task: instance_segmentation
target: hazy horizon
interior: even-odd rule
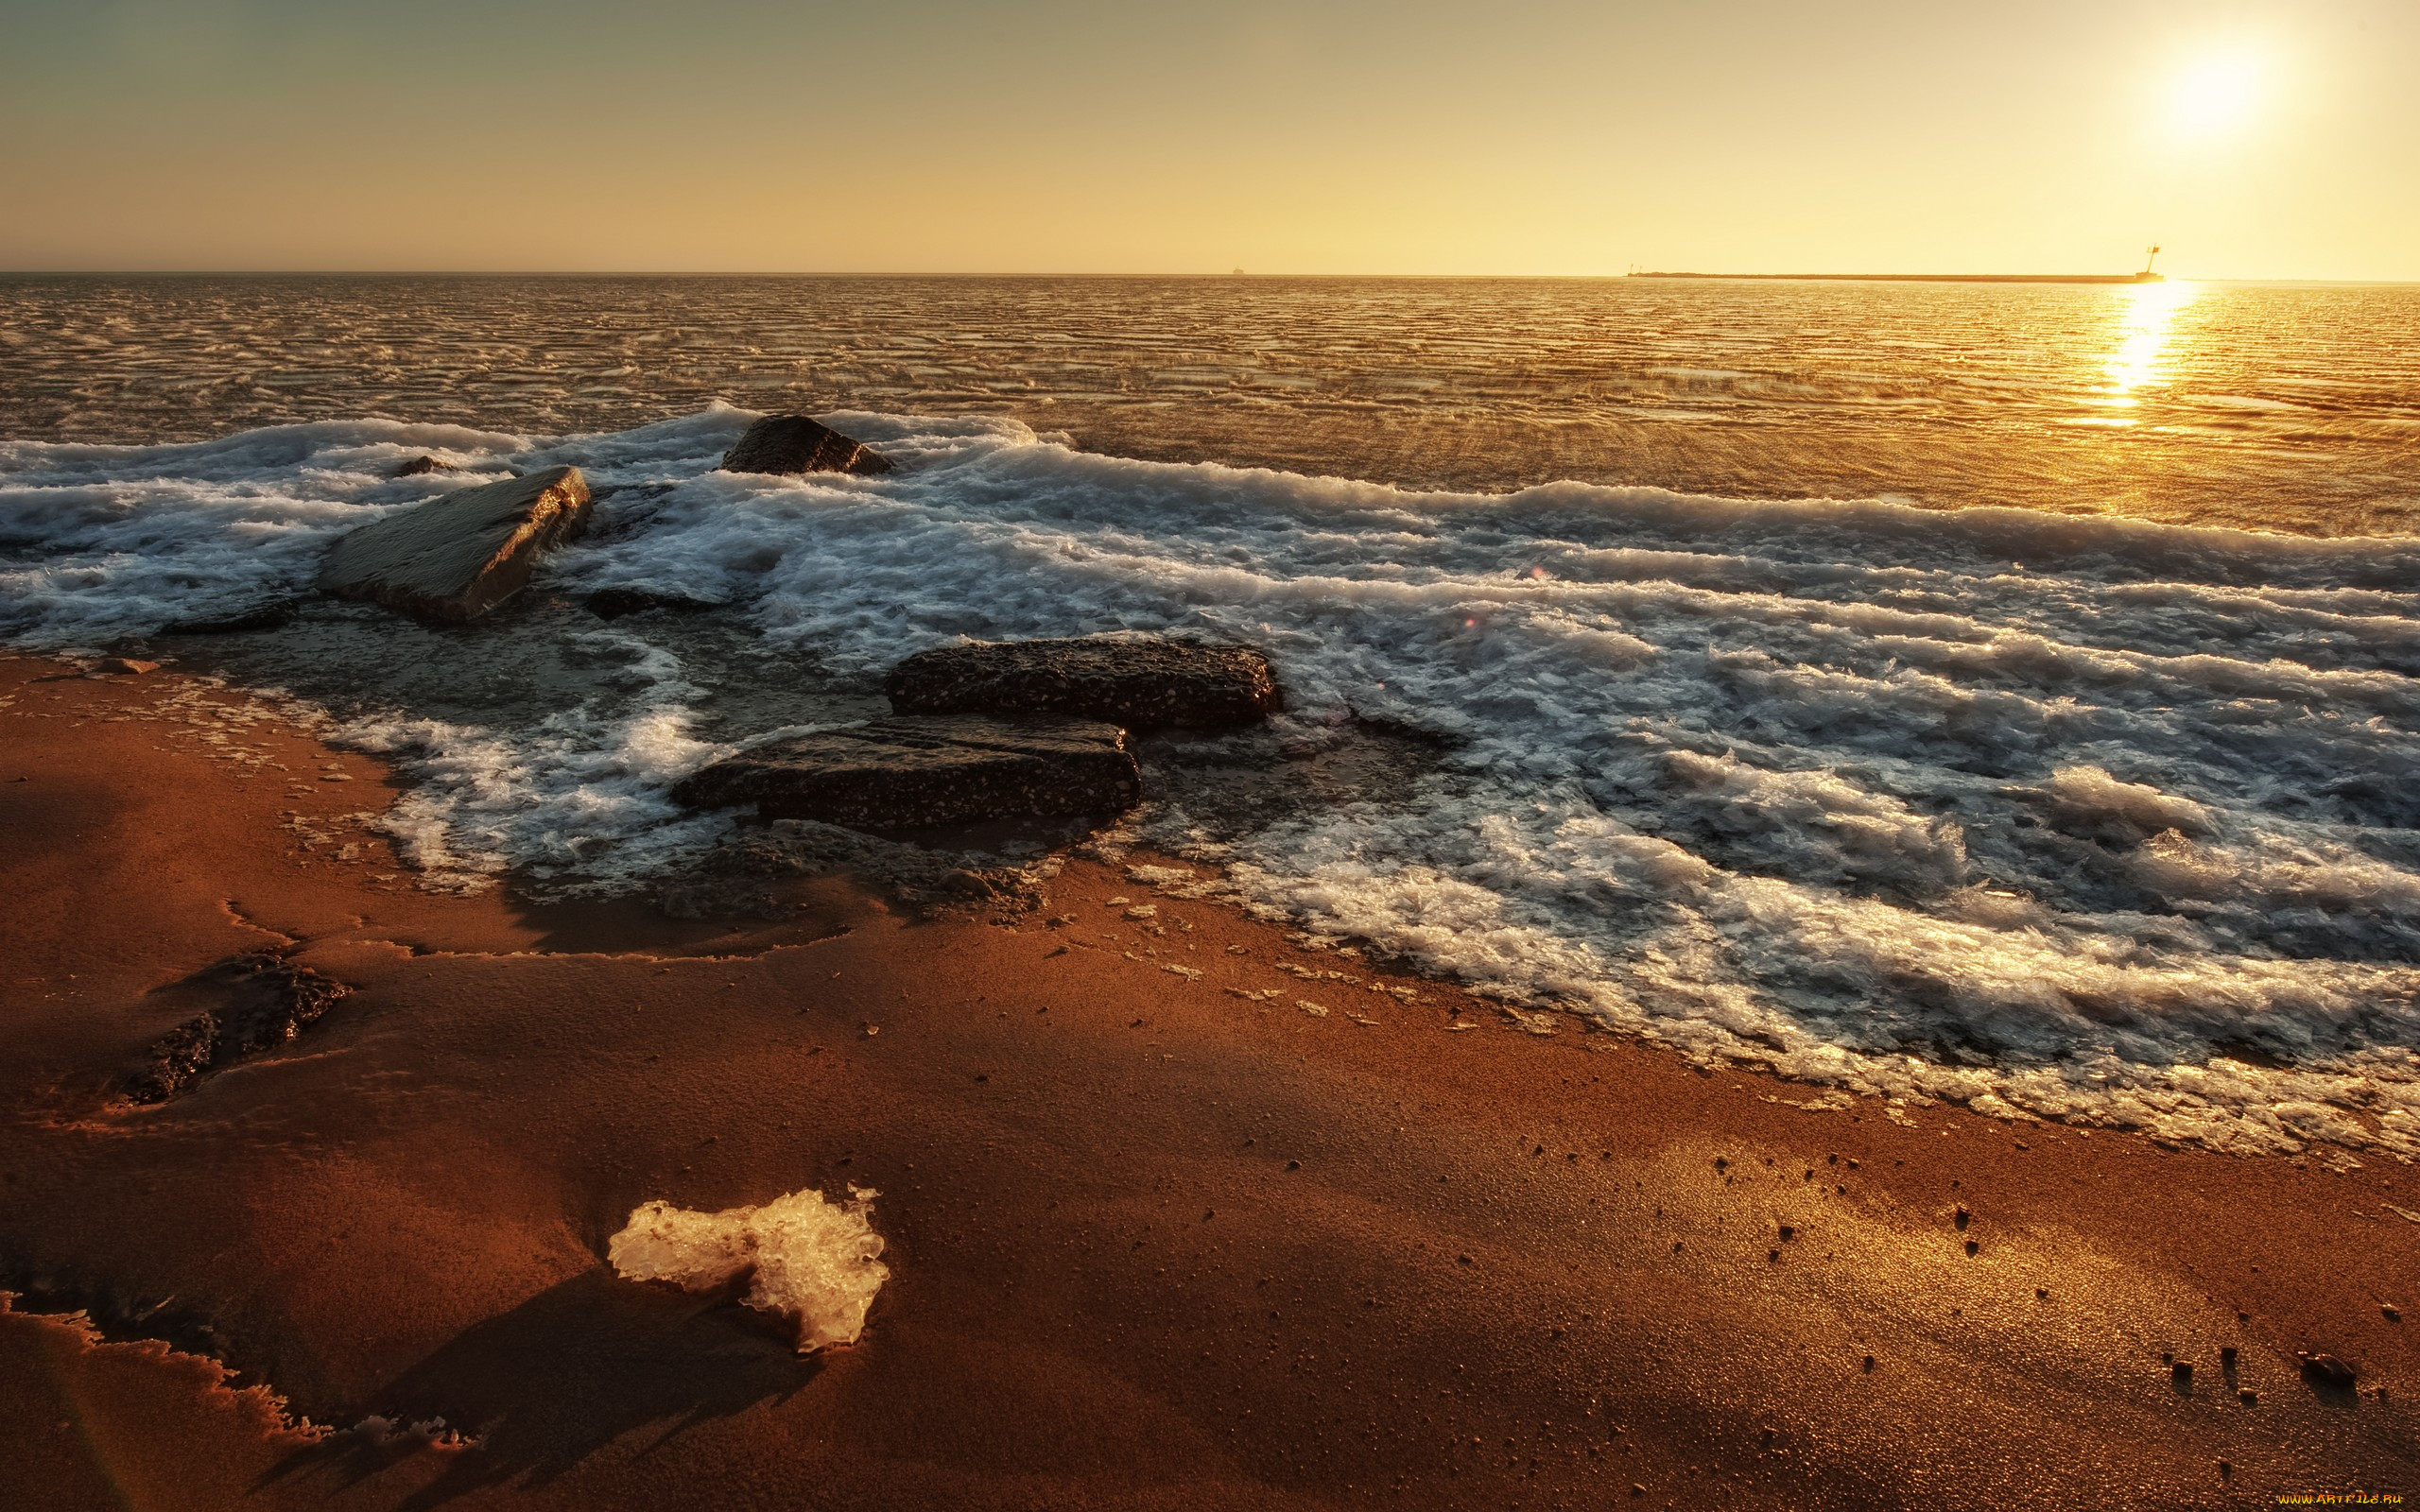
[[[1989,12],[1860,0],[1816,14],[1771,0],[1706,7],[1526,0],[1479,14],[1447,4],[1216,4],[1140,14],[1090,0],[1054,0],[1012,15],[948,0],[867,9],[717,0],[673,9],[643,0],[305,5],[299,0],[17,0],[0,13],[0,268],[24,272],[451,272],[1120,276],[1609,277],[1634,267],[1712,272],[2047,273],[2131,271],[2154,243],[2173,278],[2409,283],[2420,270],[2420,7],[2356,0],[2319,11],[2269,0],[2202,6],[2065,0]]]
[[[0,278],[447,279],[451,278],[701,279],[1029,280],[1222,280],[1254,278],[1276,280],[1483,282],[1599,282],[1685,273],[1712,280],[1815,281],[1869,277],[1865,269],[1803,271],[1671,269],[1606,273],[1394,272],[1348,270],[1307,272],[1283,269],[1031,270],[830,268],[340,267],[27,267],[0,268]],[[2400,287],[2420,284],[2420,277],[2377,279],[2163,274],[2169,282],[2229,284]],[[2111,268],[1988,269],[2041,277],[2107,273]],[[1940,272],[1939,282],[1973,282],[1982,273]],[[1925,274],[1892,272],[1887,278],[1924,283]]]

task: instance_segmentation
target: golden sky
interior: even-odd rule
[[[736,0],[0,0],[0,266],[21,269],[436,269],[1616,274],[1632,266],[1737,271],[2127,271],[2156,240],[2163,270],[2189,277],[2420,280],[2420,0],[2025,3],[1784,0],[1238,3],[794,4]]]

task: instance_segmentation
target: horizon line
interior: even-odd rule
[[[2016,282],[2031,275],[1929,271],[1915,273],[1766,273],[1745,272],[1658,273],[1451,273],[1228,271],[1112,272],[833,269],[764,269],[431,267],[24,268],[0,268],[0,278],[814,278],[836,279],[1038,280],[1367,280],[1446,282],[1674,282],[1734,280],[1823,282],[1866,280],[1880,282]],[[2420,278],[2360,278],[2308,275],[2253,277],[2169,274],[2165,282],[2231,284],[2317,284],[2388,286],[2420,284]]]

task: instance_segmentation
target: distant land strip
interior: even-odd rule
[[[1650,279],[1724,279],[1797,281],[2076,284],[2135,284],[2164,282],[2166,276],[2148,271],[2123,274],[1859,274],[1839,273],[1713,273],[1668,271],[1634,272],[1628,277]]]

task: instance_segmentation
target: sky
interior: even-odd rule
[[[2131,271],[2156,242],[2163,272],[2203,278],[2420,280],[2420,0],[1755,0],[1238,3],[680,0],[0,0],[0,269],[252,269],[1613,275],[1636,267],[1713,271],[2018,272]]]

